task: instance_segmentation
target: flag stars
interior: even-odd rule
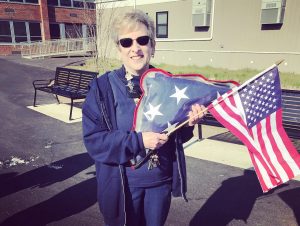
[[[161,116],[163,115],[159,110],[159,109],[161,105],[161,104],[158,105],[154,107],[151,103],[149,103],[149,107],[150,109],[146,112],[144,114],[149,121],[153,121],[156,115],[157,116]]]
[[[176,85],[175,87],[175,91],[176,89],[175,93],[170,96],[171,97],[173,97],[177,99],[177,105],[178,105],[181,99],[189,99],[189,97],[185,95],[185,90],[186,92],[187,87],[184,88],[180,90]]]

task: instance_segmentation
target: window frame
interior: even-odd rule
[[[168,27],[169,15],[168,11],[159,11],[161,12],[156,12],[156,37],[159,38],[168,38]],[[159,19],[158,19],[160,15],[166,15],[166,23],[158,23]],[[159,34],[159,28],[161,27],[165,27],[166,29],[166,34]]]
[[[83,0],[70,0],[70,5],[63,5],[62,6],[61,1],[67,1],[65,0],[54,0],[57,1],[57,5],[55,4],[50,4],[46,3],[50,6],[57,7],[71,8],[80,9],[88,9],[92,10],[91,9],[95,10],[96,9],[96,5],[95,1]],[[82,2],[82,7],[76,6],[77,5],[73,3],[75,2],[77,3]]]
[[[10,35],[11,41],[9,42],[0,42],[0,45],[18,45],[22,42],[30,43],[36,41],[42,40],[42,36],[41,23],[40,21],[22,21],[4,20],[0,20],[5,22],[5,21],[9,23],[10,31]],[[30,25],[31,23],[34,24],[39,24],[40,26],[40,36],[36,35],[31,35],[30,29]],[[16,35],[14,22],[15,23],[24,23],[25,27],[25,34],[21,34],[21,33]],[[1,37],[9,37],[9,35],[1,35]],[[24,39],[26,39],[26,41],[18,41],[23,38]]]
[[[0,2],[7,2],[19,4],[33,4],[38,5],[39,3],[39,1],[37,0],[32,0],[37,2],[27,2],[27,0],[18,0],[20,1],[16,0],[0,0]]]

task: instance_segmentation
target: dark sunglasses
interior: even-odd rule
[[[150,37],[148,36],[141,36],[135,39],[130,38],[126,38],[120,39],[118,43],[123,47],[126,48],[128,48],[132,46],[134,40],[136,40],[136,41],[139,45],[144,46],[148,44],[150,39]]]

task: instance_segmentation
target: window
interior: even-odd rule
[[[60,6],[67,7],[82,8],[95,9],[95,0],[48,0],[47,4],[53,6]],[[36,0],[28,0],[31,1],[38,1]]]
[[[60,5],[63,6],[71,7],[71,0],[60,0]]]
[[[168,12],[166,11],[162,12],[157,12],[156,15],[156,37],[159,38],[168,38]]]
[[[7,43],[11,43],[12,41],[10,26],[9,21],[0,21],[0,43],[3,42]]]
[[[58,0],[49,0],[47,1],[48,5],[57,6],[58,6]]]
[[[0,0],[0,2],[3,1],[7,2],[11,2],[26,3],[31,3],[38,4],[38,0]]]
[[[89,9],[95,9],[96,7],[95,2],[93,1],[86,1],[85,7]]]
[[[83,37],[82,30],[82,24],[72,24],[66,23],[65,26],[65,30],[66,38],[81,38]]]
[[[33,3],[38,4],[38,0],[25,0],[26,3]]]
[[[50,24],[50,35],[51,39],[60,39],[60,28],[59,24]]]
[[[96,25],[94,24],[92,25],[88,25],[87,34],[88,37],[96,37],[97,31],[96,29]]]
[[[84,8],[84,4],[86,4],[82,1],[73,1],[73,6],[77,8]]]
[[[27,35],[25,22],[18,22],[14,21],[13,23],[14,29],[15,38],[15,42],[26,42],[27,40]]]
[[[41,33],[40,23],[34,23],[30,22],[29,24],[30,38],[31,41],[35,41],[42,40]]]

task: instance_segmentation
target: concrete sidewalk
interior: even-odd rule
[[[244,145],[233,135],[225,128],[221,128],[212,126],[203,125],[203,140],[199,140],[198,138],[197,127],[194,131],[195,136],[189,141],[184,145],[185,151],[186,156],[209,161],[219,163],[230,166],[233,166],[242,169],[253,169],[253,165],[250,158],[247,147]],[[299,140],[292,140],[295,146],[298,151],[300,150],[300,144]],[[215,138],[223,136],[225,141],[216,140]],[[300,175],[299,175],[293,179],[299,181],[300,181]]]

